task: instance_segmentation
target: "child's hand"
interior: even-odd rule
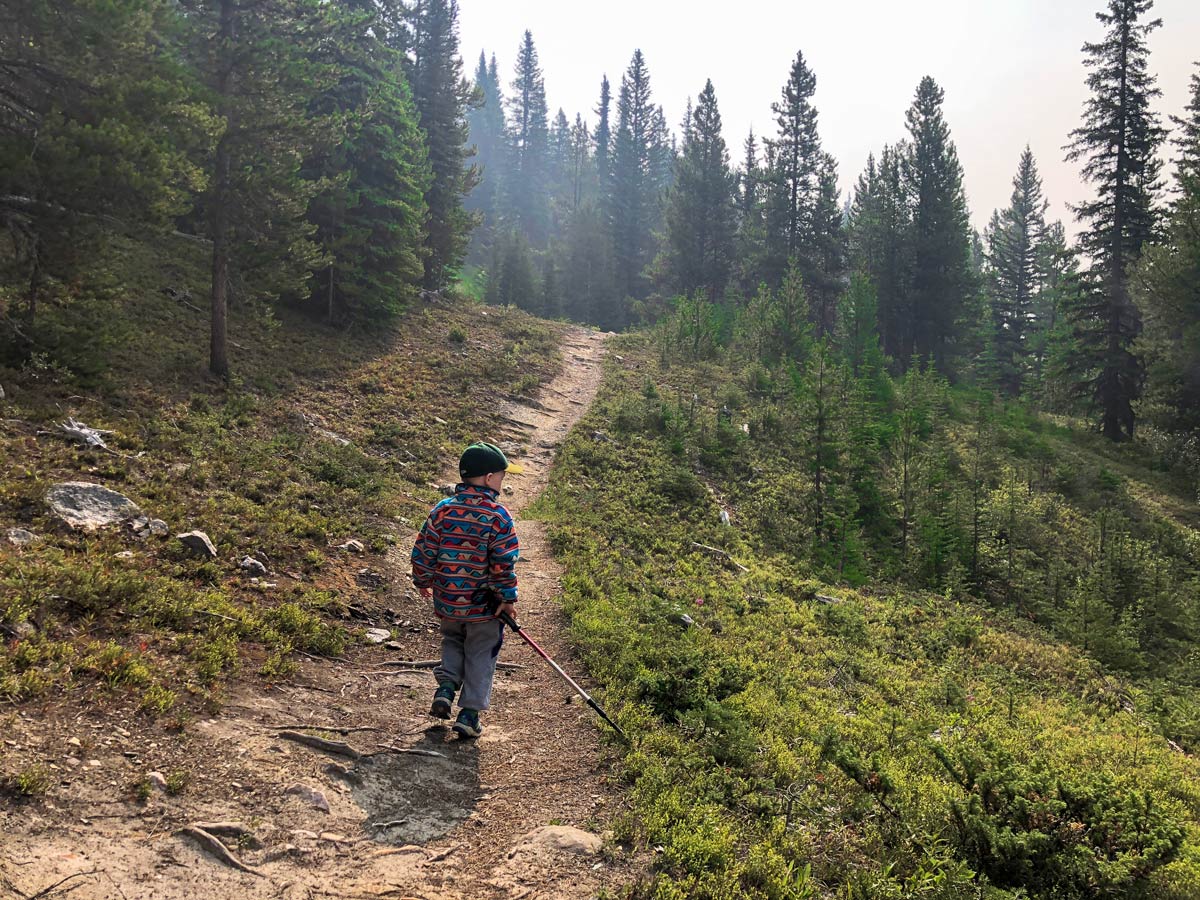
[[[515,603],[501,603],[494,616],[499,619],[502,615],[506,614],[515,620],[516,607]]]
[[[419,587],[418,592],[421,597],[425,599],[430,599],[432,596],[432,589],[428,587]]]

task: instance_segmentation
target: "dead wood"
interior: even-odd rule
[[[741,564],[736,562],[727,552],[720,549],[692,541],[691,545],[693,549],[699,550],[724,560],[740,571],[744,573],[750,570]]]
[[[385,661],[379,664],[380,666],[391,667],[401,667],[419,669],[434,668],[441,664],[441,659],[431,659],[429,660],[399,660]],[[496,668],[500,670],[521,670],[526,668],[524,664],[520,664],[505,662],[497,662]]]
[[[346,756],[353,759],[358,759],[362,757],[362,753],[345,742],[333,741],[301,732],[288,730],[280,730],[279,737],[303,744],[328,753]]]
[[[196,825],[192,825],[181,829],[179,833],[192,837],[201,847],[232,868],[260,877],[265,877],[261,872],[240,861],[218,838]]]

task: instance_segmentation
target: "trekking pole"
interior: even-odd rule
[[[497,616],[503,624],[507,626],[518,635],[562,677],[581,698],[608,724],[614,729],[627,744],[631,743],[627,735],[605,712],[596,701],[565,672],[517,623],[515,619],[507,612],[500,612]]]

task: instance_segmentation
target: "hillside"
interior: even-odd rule
[[[1194,666],[1200,512],[1187,480],[1151,467],[1146,449],[1115,446],[1069,423],[1052,423],[1013,406],[993,408],[979,440],[978,395],[911,373],[870,418],[839,389],[823,413],[809,381],[821,351],[811,350],[805,372],[782,378],[729,352],[695,355],[667,326],[616,342],[597,403],[565,446],[549,492],[538,506],[565,561],[564,602],[576,638],[626,730],[640,736],[622,769],[634,805],[625,836],[658,848],[658,874],[636,897],[1195,897],[1200,890],[1200,804]],[[930,402],[913,459],[909,559],[901,559],[899,468],[904,431],[882,428],[904,416],[906,396]],[[869,479],[845,455],[873,422],[881,428]],[[818,488],[824,491],[825,511],[846,510],[835,528],[814,531]],[[849,503],[856,473],[876,494],[876,511]],[[842,427],[860,430],[828,455],[820,449]],[[1137,609],[1113,612],[1123,590],[1138,597]],[[973,522],[979,568],[971,574]]]
[[[541,643],[582,678],[581,667],[559,636],[554,560],[519,511],[540,490],[557,446],[594,391],[603,336],[460,300],[423,301],[387,328],[348,332],[255,308],[237,310],[233,322],[235,382],[227,386],[203,376],[203,316],[187,296],[201,278],[197,267],[155,271],[135,245],[121,245],[145,280],[118,296],[43,311],[42,333],[60,340],[20,370],[1,370],[0,581],[0,692],[6,708],[0,758],[0,886],[21,897],[59,885],[73,897],[287,896],[506,896],[524,884],[541,897],[583,896],[628,879],[626,855],[611,841],[596,860],[596,847],[618,804],[590,716],[518,640],[508,641],[491,728],[477,744],[452,741],[425,716],[433,683],[428,669],[396,664],[436,657],[438,640],[431,612],[407,582],[408,555],[415,529],[453,475],[460,446],[481,436],[501,441],[528,469],[509,494],[525,550],[522,617]],[[72,529],[51,513],[44,498],[53,484],[93,482],[121,493],[168,527],[161,533],[123,523],[90,532]],[[182,831],[197,822],[238,822],[244,831],[216,831],[254,875],[226,866]],[[107,451],[75,446],[56,427],[70,417],[107,432]],[[349,745],[366,756],[358,760],[279,737],[283,729]],[[216,557],[197,556],[173,535],[196,529],[211,537]],[[55,328],[66,314],[93,323],[82,335]],[[583,844],[558,835],[569,827],[587,830]],[[86,363],[74,372],[48,362],[53,357]],[[384,629],[386,645],[368,642],[369,629]]]

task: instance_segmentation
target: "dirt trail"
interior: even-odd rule
[[[159,900],[215,898],[381,897],[450,900],[457,898],[585,898],[629,880],[632,865],[598,840],[621,800],[607,783],[600,738],[592,714],[520,640],[509,635],[500,659],[516,667],[500,671],[484,734],[478,742],[460,741],[425,715],[434,684],[430,670],[383,666],[385,660],[435,658],[439,643],[430,611],[404,578],[412,534],[401,534],[393,556],[369,561],[390,586],[379,594],[380,614],[402,636],[390,649],[358,647],[342,662],[305,658],[295,678],[273,687],[250,681],[236,689],[219,713],[169,737],[139,728],[132,710],[80,716],[73,725],[79,742],[57,747],[63,733],[39,733],[35,713],[14,717],[4,736],[16,747],[41,745],[71,785],[43,803],[0,809],[0,896],[33,896],[58,883],[48,895],[84,900]],[[505,481],[522,545],[519,617],[535,638],[570,671],[581,672],[562,636],[563,623],[556,599],[559,573],[540,523],[523,519],[522,510],[544,489],[557,447],[591,402],[600,383],[603,335],[572,328],[563,346],[564,368],[532,404],[503,403],[494,436],[527,471]],[[244,823],[254,836],[225,842],[255,874],[238,871],[218,861],[178,830],[196,821]],[[280,738],[278,728],[332,724],[351,731],[324,733],[370,755],[354,761]],[[184,773],[186,785],[178,794],[153,786],[145,803],[130,797],[129,784],[155,770]],[[329,811],[319,809],[306,789],[319,793]]]

